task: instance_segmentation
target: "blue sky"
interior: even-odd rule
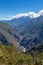
[[[20,13],[23,13],[31,11],[37,12],[43,9],[43,0],[0,0],[0,18],[6,18]]]

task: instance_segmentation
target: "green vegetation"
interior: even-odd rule
[[[41,53],[37,55],[34,57],[31,56],[31,55],[24,53],[20,52],[11,45],[8,46],[3,44],[0,44],[0,65],[43,65],[43,53]]]

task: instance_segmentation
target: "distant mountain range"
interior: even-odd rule
[[[27,16],[22,16],[24,17],[16,18],[15,18],[11,20],[2,20],[2,22],[0,22],[0,41],[5,42],[7,44],[12,43],[14,46],[19,47],[21,48],[22,46],[23,50],[28,51],[33,48],[35,47],[35,48],[41,44],[43,44],[43,16],[42,16],[35,18],[30,18]],[[19,42],[19,46],[18,44]]]

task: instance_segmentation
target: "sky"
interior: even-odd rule
[[[33,11],[31,12],[36,12],[36,13],[40,11],[41,10],[43,10],[43,0],[0,0],[0,19],[5,18],[9,18],[16,15],[20,13],[25,13],[30,12]]]

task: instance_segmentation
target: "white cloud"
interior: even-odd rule
[[[12,18],[18,18],[24,16],[28,16],[28,13],[22,13],[20,14],[15,15],[17,16],[12,16]]]
[[[38,14],[34,12],[29,12],[28,14],[30,18],[34,18],[39,17],[39,14]]]
[[[14,18],[19,18],[23,16],[27,17],[25,16],[27,16],[31,18],[35,18],[41,16],[43,16],[43,10],[42,10],[37,13],[33,12],[23,13],[18,14],[14,16],[10,16],[7,18],[0,18],[0,20],[10,20]]]
[[[43,16],[43,10],[41,10],[41,12],[40,10],[38,14],[41,16]]]
[[[41,16],[43,16],[43,10],[39,11],[38,13],[32,12],[25,13],[17,14],[16,16],[12,16],[12,18],[19,18],[23,16],[27,16],[31,18],[35,18]]]
[[[28,12],[30,13],[25,13],[17,14],[16,16],[12,16],[12,18],[19,18],[23,16],[27,16],[31,18],[35,18],[39,16],[39,15],[33,12]]]

